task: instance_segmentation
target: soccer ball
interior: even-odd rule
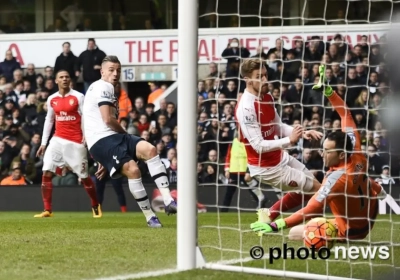
[[[315,250],[319,250],[322,246],[330,249],[334,246],[334,240],[337,235],[337,231],[334,225],[325,218],[314,218],[307,223],[305,227],[304,238],[304,242],[306,246],[310,248],[314,245]]]

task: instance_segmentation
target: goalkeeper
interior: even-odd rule
[[[342,240],[364,239],[372,229],[378,213],[378,198],[385,198],[386,194],[382,187],[367,177],[367,160],[361,149],[361,140],[350,112],[345,103],[329,85],[325,85],[325,66],[321,65],[319,69],[320,79],[319,83],[313,86],[314,90],[321,91],[329,100],[342,119],[342,131],[337,131],[328,135],[323,144],[323,158],[325,166],[329,169],[320,189],[309,201],[305,207],[285,219],[279,219],[271,223],[256,222],[250,225],[253,231],[262,233],[275,232],[282,229],[291,228],[289,235],[289,240],[302,240],[304,231],[303,221],[316,217],[322,214],[326,204],[328,204],[335,218],[331,221],[337,228],[337,236]]]

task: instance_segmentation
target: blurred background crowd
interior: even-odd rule
[[[362,148],[369,160],[369,174],[382,183],[394,183],[391,172],[398,172],[400,166],[389,157],[389,142],[385,123],[381,116],[391,92],[388,86],[388,71],[385,65],[386,37],[382,36],[377,44],[369,45],[367,36],[362,37],[362,42],[352,47],[348,45],[342,35],[338,34],[330,41],[325,43],[317,35],[306,41],[297,40],[293,49],[286,48],[282,40],[277,39],[274,47],[265,52],[261,46],[255,56],[264,58],[268,71],[268,88],[276,103],[276,108],[283,121],[290,125],[300,124],[307,128],[317,129],[325,133],[341,128],[340,118],[321,94],[312,90],[312,85],[318,82],[318,67],[322,62],[328,66],[326,75],[329,83],[346,102],[351,109],[362,137]],[[54,74],[61,69],[67,70],[72,78],[71,86],[75,87],[79,75],[83,77],[83,91],[94,81],[100,78],[100,71],[94,67],[106,54],[96,47],[95,39],[89,39],[87,49],[76,57],[68,42],[64,43],[62,53],[55,59],[54,66],[47,66],[42,73],[38,73],[32,63],[23,70],[10,51],[6,51],[4,61],[0,63],[0,145],[1,179],[7,179],[2,184],[17,182],[16,178],[25,178],[26,183],[40,183],[42,159],[34,156],[40,144],[47,108],[46,99],[57,91]],[[221,55],[226,60],[226,64],[209,64],[209,74],[193,86],[193,93],[198,95],[198,183],[211,184],[226,182],[224,170],[225,160],[237,128],[234,113],[236,102],[244,90],[245,86],[239,75],[240,59],[250,57],[249,51],[240,45],[240,41],[234,38]],[[116,88],[120,109],[120,122],[128,133],[138,135],[155,145],[168,170],[171,182],[175,184],[177,173],[177,104],[161,100],[159,110],[155,112],[152,101],[163,93],[167,85],[151,82],[149,86],[150,94],[147,101],[142,97],[130,99],[128,93],[119,86]],[[305,164],[322,181],[324,167],[319,153],[320,143],[301,141],[296,148],[287,151]],[[64,179],[55,184],[77,184],[77,178],[66,169]],[[146,166],[142,166],[146,178]],[[9,175],[15,179],[7,181]]]

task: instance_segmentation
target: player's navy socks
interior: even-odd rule
[[[141,177],[138,179],[128,179],[128,183],[130,191],[137,202],[142,211],[145,216],[147,221],[149,221],[152,217],[156,216],[154,212],[152,211],[148,197],[146,190],[144,188]]]
[[[52,179],[53,178],[42,175],[42,180],[41,189],[43,202],[44,206],[44,210],[51,212],[52,210],[52,193],[53,187],[52,183]]]
[[[97,197],[96,188],[95,190],[94,184],[91,178],[89,177],[86,178],[81,180],[85,189],[89,196],[91,200],[91,203],[92,207],[98,206],[99,204]]]
[[[164,202],[165,205],[169,205],[173,200],[173,199],[170,193],[169,186],[169,180],[168,178],[166,169],[164,165],[161,161],[159,156],[158,155],[146,161],[146,162],[149,172],[156,184],[163,198]]]
[[[308,200],[313,196],[301,193],[299,193],[291,192],[286,194],[271,207],[269,208],[270,214],[270,218],[272,221],[276,219],[281,213],[289,210],[298,206],[299,206],[304,203],[305,204],[301,206],[304,206]],[[304,195],[304,199],[303,201],[303,197]]]

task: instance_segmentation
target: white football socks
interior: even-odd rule
[[[156,216],[152,209],[151,208],[147,193],[142,183],[142,179],[140,178],[138,179],[128,179],[128,183],[130,191],[137,202],[142,211],[145,216],[147,221],[149,221],[152,217]]]
[[[159,156],[158,155],[146,161],[146,162],[149,172],[158,188],[159,189],[164,201],[164,204],[167,206],[174,200],[171,195],[170,193],[169,186],[169,178],[168,180],[166,169],[164,165],[161,161]]]

